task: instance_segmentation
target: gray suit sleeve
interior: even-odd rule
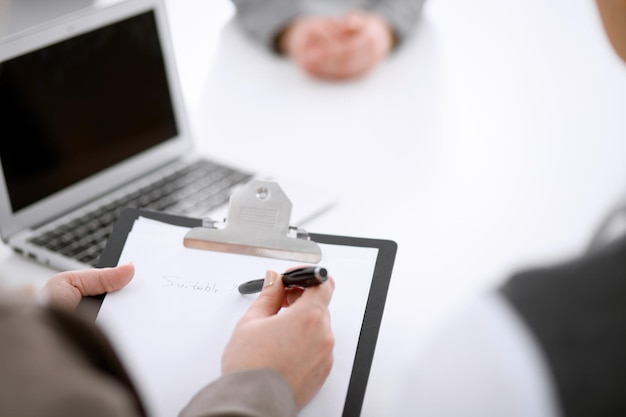
[[[200,391],[181,412],[179,417],[294,417],[298,414],[292,389],[284,378],[274,370],[268,369],[258,369],[228,374],[210,384]]]
[[[379,14],[387,20],[393,29],[395,33],[397,44],[402,43],[414,27],[419,17],[424,4],[426,0],[368,0],[365,4],[365,10]]]
[[[276,51],[275,41],[278,34],[286,25],[300,14],[300,11],[296,1],[292,0],[231,0],[237,9],[237,17],[244,30],[254,38]]]
[[[146,415],[143,405],[129,377],[105,336],[92,322],[85,321],[66,311],[41,308],[32,301],[26,302],[13,295],[10,300],[3,297],[0,290],[0,416],[65,416],[137,417]],[[223,376],[199,391],[180,414],[181,417],[296,417],[297,409],[292,389],[284,377],[272,369],[257,369]]]
[[[244,30],[254,38],[276,51],[275,38],[287,24],[298,16],[303,13],[298,1],[294,0],[231,0],[237,9],[237,17]],[[400,43],[404,40],[415,25],[422,9],[425,0],[366,0],[363,4],[363,10],[377,13],[386,19],[394,30],[397,42]]]

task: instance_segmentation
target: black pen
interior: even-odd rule
[[[308,287],[321,284],[327,280],[328,274],[327,270],[325,268],[317,266],[307,267],[297,269],[283,273],[281,276],[284,287],[288,288],[293,287]],[[258,292],[262,290],[264,282],[264,279],[255,279],[239,285],[238,289],[241,294],[250,294]]]

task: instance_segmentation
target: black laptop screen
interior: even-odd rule
[[[0,63],[0,155],[13,211],[17,211],[39,200],[177,135],[178,131],[172,105],[154,12],[146,13]]]

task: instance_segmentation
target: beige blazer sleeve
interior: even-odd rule
[[[67,312],[42,308],[31,302],[3,300],[0,296],[0,415],[29,417],[56,416],[124,417],[145,415],[142,404],[129,378],[109,343],[93,324],[82,320]]]
[[[110,344],[94,324],[68,312],[39,307],[36,303],[4,299],[0,294],[0,416],[47,417],[129,417],[146,416],[145,409],[132,382]],[[243,417],[272,417],[295,416],[297,412],[291,388],[282,376],[268,368],[228,375],[210,384],[199,392],[182,412],[180,416]]]
[[[225,416],[258,417],[292,417],[297,415],[297,410],[292,390],[286,380],[278,373],[270,369],[261,369],[226,375],[206,387],[198,393],[181,413],[179,417],[218,417]]]

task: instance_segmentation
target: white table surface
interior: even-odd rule
[[[501,282],[514,271],[527,266],[554,262],[583,251],[603,215],[626,195],[626,67],[613,52],[603,32],[594,1],[547,2],[540,0],[429,0],[413,37],[392,57],[368,77],[350,83],[326,83],[310,79],[286,59],[274,56],[243,34],[232,19],[234,11],[228,0],[167,0],[185,97],[200,149],[216,158],[259,171],[269,171],[319,186],[340,197],[335,208],[304,226],[311,232],[394,239],[399,248],[362,415],[379,416],[389,412],[403,363],[417,355],[435,335],[437,329],[469,299]],[[0,282],[10,286],[43,283],[54,271],[21,258],[4,246],[0,247]]]

